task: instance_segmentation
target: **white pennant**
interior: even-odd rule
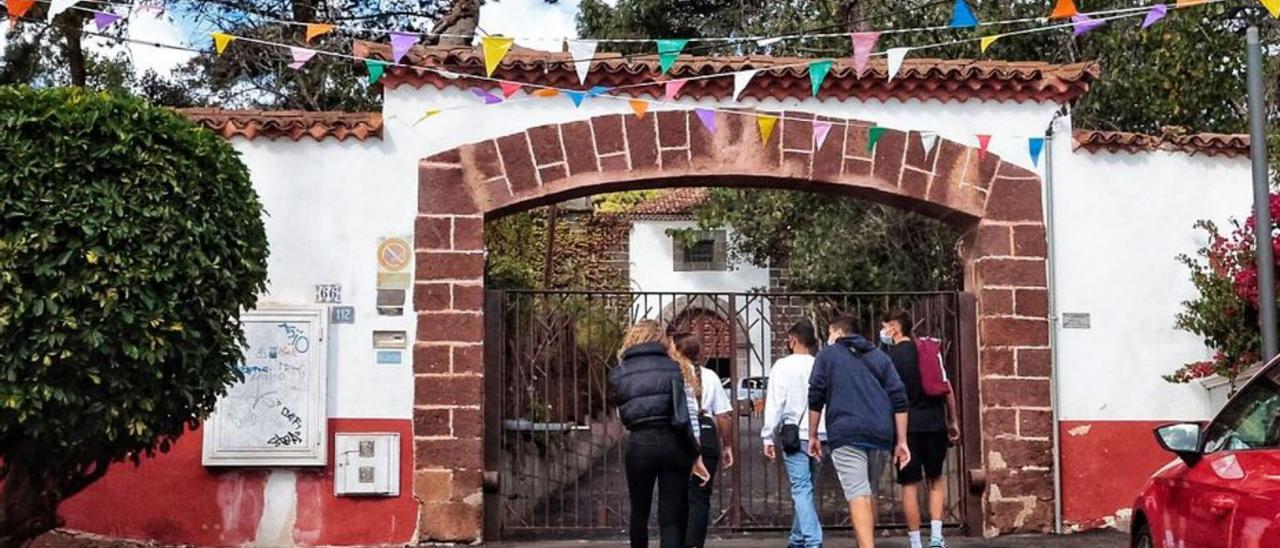
[[[899,71],[907,53],[912,48],[906,47],[892,48],[886,51],[888,70],[888,80],[891,81]]]
[[[750,70],[734,73],[734,91],[733,98],[736,101],[759,70]]]
[[[931,132],[920,132],[919,134],[922,147],[926,155],[932,150],[935,145],[938,138],[938,134]]]
[[[49,6],[47,13],[47,19],[50,23],[57,15],[73,6],[78,0],[51,0]]]
[[[574,63],[575,68],[581,84],[585,84],[585,80],[589,72],[591,63],[597,50],[598,42],[593,40],[566,40],[567,48]]]

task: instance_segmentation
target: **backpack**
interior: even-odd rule
[[[921,337],[915,339],[918,358],[918,364],[921,380],[921,389],[924,395],[930,397],[940,397],[951,393],[951,388],[944,369],[941,353],[941,341],[935,338]]]

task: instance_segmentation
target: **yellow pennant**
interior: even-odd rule
[[[1261,0],[1261,2],[1266,8],[1272,16],[1274,18],[1280,18],[1280,0]]]
[[[237,37],[219,32],[215,32],[210,34],[214,40],[215,50],[218,55],[222,54],[230,42],[231,42]]]
[[[756,118],[757,123],[761,138],[762,143],[767,144],[769,140],[778,119],[777,116],[758,114]]]
[[[427,119],[428,118],[438,114],[442,111],[438,108],[430,108],[425,110],[423,115],[415,122],[415,125]]]
[[[990,36],[985,36],[980,38],[980,51],[985,53],[991,44],[995,42],[1002,35],[994,35]]]
[[[335,29],[335,25],[326,23],[310,23],[306,25],[305,41],[309,43],[316,37],[331,32]]]
[[[640,100],[629,100],[629,104],[638,119],[643,119],[648,109],[648,102]]]
[[[492,76],[501,61],[507,54],[510,50],[513,44],[513,38],[486,36],[482,38],[482,44],[487,76]]]

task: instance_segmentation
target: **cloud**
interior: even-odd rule
[[[162,75],[168,74],[194,57],[195,53],[182,50],[152,46],[146,43],[189,46],[181,29],[165,14],[158,14],[150,12],[141,13],[135,10],[128,18],[128,28],[126,36],[137,42],[127,42],[92,36],[86,37],[86,47],[96,52],[108,55],[123,51],[127,53],[132,61],[137,74],[143,74],[150,70]],[[86,28],[91,31],[96,31],[91,21],[86,23]]]
[[[488,34],[545,38],[536,40],[517,39],[516,44],[529,48],[552,51],[561,51],[563,38],[577,38],[576,16],[579,8],[579,0],[559,0],[554,3],[548,3],[542,0],[501,0],[487,2],[481,7],[480,28]]]

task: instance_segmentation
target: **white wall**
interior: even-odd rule
[[[1161,420],[1209,418],[1213,412],[1206,390],[1197,382],[1185,385],[1169,384],[1160,377],[1189,362],[1208,358],[1211,354],[1197,336],[1174,329],[1174,318],[1181,308],[1180,302],[1196,295],[1186,268],[1175,259],[1178,254],[1193,254],[1207,239],[1192,225],[1199,219],[1211,219],[1223,226],[1230,217],[1246,218],[1252,204],[1248,158],[1228,158],[1159,151],[1140,154],[1073,151],[1065,138],[1054,146],[1055,285],[1059,313],[1090,313],[1091,329],[1057,329],[1060,412],[1062,420]]]

